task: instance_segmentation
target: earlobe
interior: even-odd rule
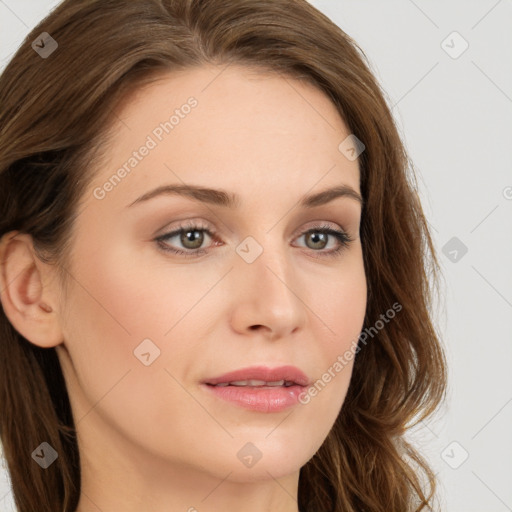
[[[0,298],[4,312],[15,329],[25,338],[34,344],[43,348],[49,348],[59,344],[63,341],[58,315],[56,315],[55,290],[43,284],[50,281],[49,274],[52,270],[50,266],[39,259],[34,249],[32,237],[28,234],[12,231],[3,235],[0,241]]]

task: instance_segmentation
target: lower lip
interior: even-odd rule
[[[228,386],[215,386],[204,384],[202,385],[218,397],[241,407],[255,411],[268,413],[281,411],[298,404],[298,397],[306,388],[299,385],[295,385],[287,387],[281,386],[272,387]]]

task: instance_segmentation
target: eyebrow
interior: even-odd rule
[[[144,194],[128,205],[130,207],[147,201],[158,196],[165,195],[174,195],[186,197],[202,202],[214,205],[233,209],[240,206],[240,197],[233,193],[228,192],[222,189],[216,189],[200,186],[173,184],[160,186]],[[362,206],[363,202],[363,198],[358,192],[348,185],[340,185],[314,194],[306,195],[301,197],[298,204],[303,208],[313,208],[330,202],[339,197],[345,197],[358,201]]]

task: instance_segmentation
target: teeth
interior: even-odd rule
[[[285,383],[284,379],[279,381],[267,382],[267,385],[270,386],[283,386]]]
[[[234,381],[227,383],[221,383],[216,385],[222,387],[230,385],[235,386],[241,386],[239,387],[246,386],[256,387],[263,386],[289,386],[293,384],[291,382],[283,380],[267,382],[266,381],[258,380],[250,379],[252,380],[246,380]]]
[[[237,386],[263,386],[267,383],[266,382],[261,380],[243,380],[239,381],[234,381],[229,383],[230,385]]]
[[[240,381],[234,381],[229,383],[229,385],[236,386],[247,386],[248,382],[247,380],[244,380]]]

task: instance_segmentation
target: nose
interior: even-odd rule
[[[249,263],[241,257],[236,261],[234,271],[231,277],[232,314],[231,319],[232,328],[240,334],[255,336],[264,336],[271,341],[287,337],[300,330],[305,324],[307,311],[305,290],[301,288],[301,282],[284,247],[276,248],[265,247],[262,253],[253,261]]]

